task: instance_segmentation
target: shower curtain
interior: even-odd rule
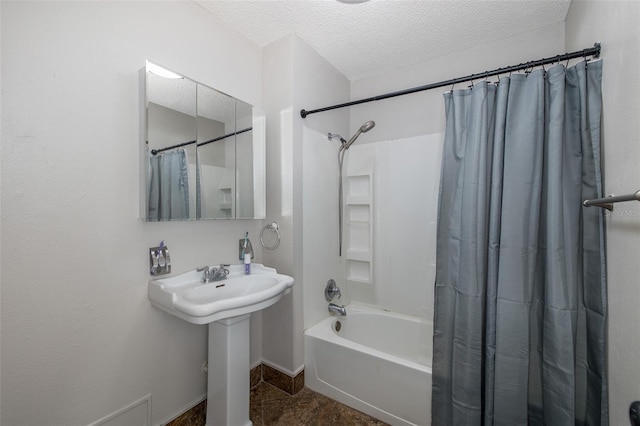
[[[183,148],[178,150],[165,152],[157,155],[149,155],[149,165],[148,188],[147,194],[149,194],[147,220],[152,221],[158,221],[182,219],[189,219],[189,202],[188,165],[186,152]]]
[[[608,421],[606,362],[606,287],[604,217],[601,208],[581,206],[583,198],[601,198],[600,139],[602,61],[583,63],[567,69],[561,65],[500,79],[498,86],[483,81],[469,89],[445,93],[446,128],[440,187],[435,296],[432,425],[606,425]]]

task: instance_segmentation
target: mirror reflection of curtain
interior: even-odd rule
[[[189,219],[189,203],[188,166],[186,150],[180,149],[149,156],[148,205],[147,220],[152,221],[158,221],[183,219]]]
[[[433,359],[433,425],[607,425],[608,414],[606,362],[606,319],[607,315],[604,216],[601,209],[582,207],[581,199],[602,198],[602,178],[600,168],[600,138],[602,61],[581,63],[567,69],[562,66],[502,78],[497,86],[483,82],[468,90],[456,90],[445,94],[447,118],[440,187]]]

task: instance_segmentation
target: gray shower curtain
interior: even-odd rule
[[[189,219],[189,199],[188,166],[186,151],[184,149],[174,150],[155,155],[149,154],[149,174],[147,182],[148,205],[147,220],[152,221],[179,220]]]
[[[560,65],[500,79],[498,86],[483,81],[470,89],[445,93],[446,129],[440,187],[435,296],[432,425],[547,425],[608,425],[606,361],[606,288],[604,216],[600,208],[582,206],[581,200],[602,197],[600,156],[601,84],[602,62],[584,62],[567,69]]]

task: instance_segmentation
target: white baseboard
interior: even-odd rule
[[[151,394],[148,394],[143,397],[112,413],[107,415],[96,421],[87,426],[114,426],[120,424],[139,424],[147,426],[151,426]]]

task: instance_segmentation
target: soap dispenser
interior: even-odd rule
[[[163,240],[158,247],[152,247],[149,249],[150,259],[150,275],[155,276],[160,275],[167,274],[171,273],[171,260],[168,248],[164,243]]]

